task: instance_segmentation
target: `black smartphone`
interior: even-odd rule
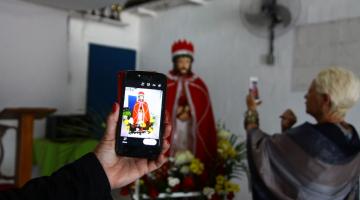
[[[165,111],[166,94],[167,82],[167,78],[164,74],[152,72],[136,71],[121,72],[119,76],[119,100],[120,108],[119,119],[117,127],[116,142],[116,150],[117,154],[128,157],[135,157],[152,159],[156,159],[162,151]]]

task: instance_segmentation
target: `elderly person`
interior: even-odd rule
[[[288,131],[287,134],[278,134],[270,136],[259,129],[258,114],[256,110],[257,106],[252,96],[248,96],[247,100],[248,110],[245,115],[245,127],[247,131],[247,139],[248,159],[250,170],[253,195],[253,199],[287,199],[326,200],[359,199],[360,147],[359,137],[354,127],[345,121],[346,112],[353,107],[360,97],[360,83],[358,78],[350,71],[340,68],[331,68],[321,71],[313,81],[305,97],[306,101],[306,112],[315,118],[316,124],[305,123]]]
[[[280,115],[281,123],[281,129],[283,133],[289,129],[290,129],[296,124],[297,120],[297,118],[293,111],[291,109],[287,109]]]

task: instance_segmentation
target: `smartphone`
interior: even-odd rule
[[[253,96],[256,102],[256,103],[261,102],[260,97],[258,85],[259,81],[258,77],[250,77],[249,82],[249,90],[250,92]]]
[[[164,130],[165,106],[166,99],[167,77],[160,73],[140,71],[127,71],[119,73],[118,77],[119,89],[119,106],[120,104],[119,120],[117,125],[116,138],[116,151],[118,155],[129,157],[134,157],[152,159],[156,159],[160,154],[162,150],[162,138]]]

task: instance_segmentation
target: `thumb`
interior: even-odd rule
[[[119,108],[120,108],[118,103],[114,103],[112,108],[112,112],[109,115],[107,119],[106,131],[105,132],[104,139],[107,140],[113,140],[115,139],[115,135],[117,124],[119,117]]]

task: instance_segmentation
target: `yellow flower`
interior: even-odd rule
[[[155,121],[155,120],[152,116],[150,119],[150,123],[154,123]]]
[[[239,192],[240,190],[240,188],[238,184],[233,183],[229,181],[228,180],[225,184],[225,191],[228,192],[232,192],[236,193],[234,192]]]
[[[198,159],[195,158],[191,161],[190,166],[190,171],[195,174],[199,175],[203,173],[204,167],[203,163]]]
[[[216,182],[215,189],[216,192],[220,193],[224,191],[224,184],[226,180],[224,176],[220,175],[219,174],[216,178]]]
[[[124,124],[127,125],[129,124],[129,120],[127,118],[125,121],[124,119]]]
[[[144,180],[140,179],[139,183],[140,185],[144,185]]]
[[[216,178],[216,183],[219,184],[223,184],[225,181],[226,180],[224,176],[220,175],[219,174]]]
[[[234,158],[237,154],[236,150],[233,147],[229,141],[224,139],[220,139],[218,142],[218,146],[217,150],[221,158],[226,159],[230,158]]]
[[[219,193],[223,192],[223,186],[221,185],[217,185],[219,184],[215,185],[215,190],[218,194]]]
[[[215,188],[216,192],[220,193],[222,192],[226,192],[226,193],[230,192],[234,192],[235,193],[240,191],[240,188],[238,184],[233,183],[225,178],[224,176],[220,175],[216,177],[216,183]]]
[[[240,186],[237,184],[233,184],[232,190],[235,194],[235,192],[239,192],[240,190]]]
[[[148,130],[148,134],[151,134],[153,132],[153,128],[151,126]]]
[[[146,123],[144,122],[143,122],[139,125],[143,128],[147,127],[146,126]]]

